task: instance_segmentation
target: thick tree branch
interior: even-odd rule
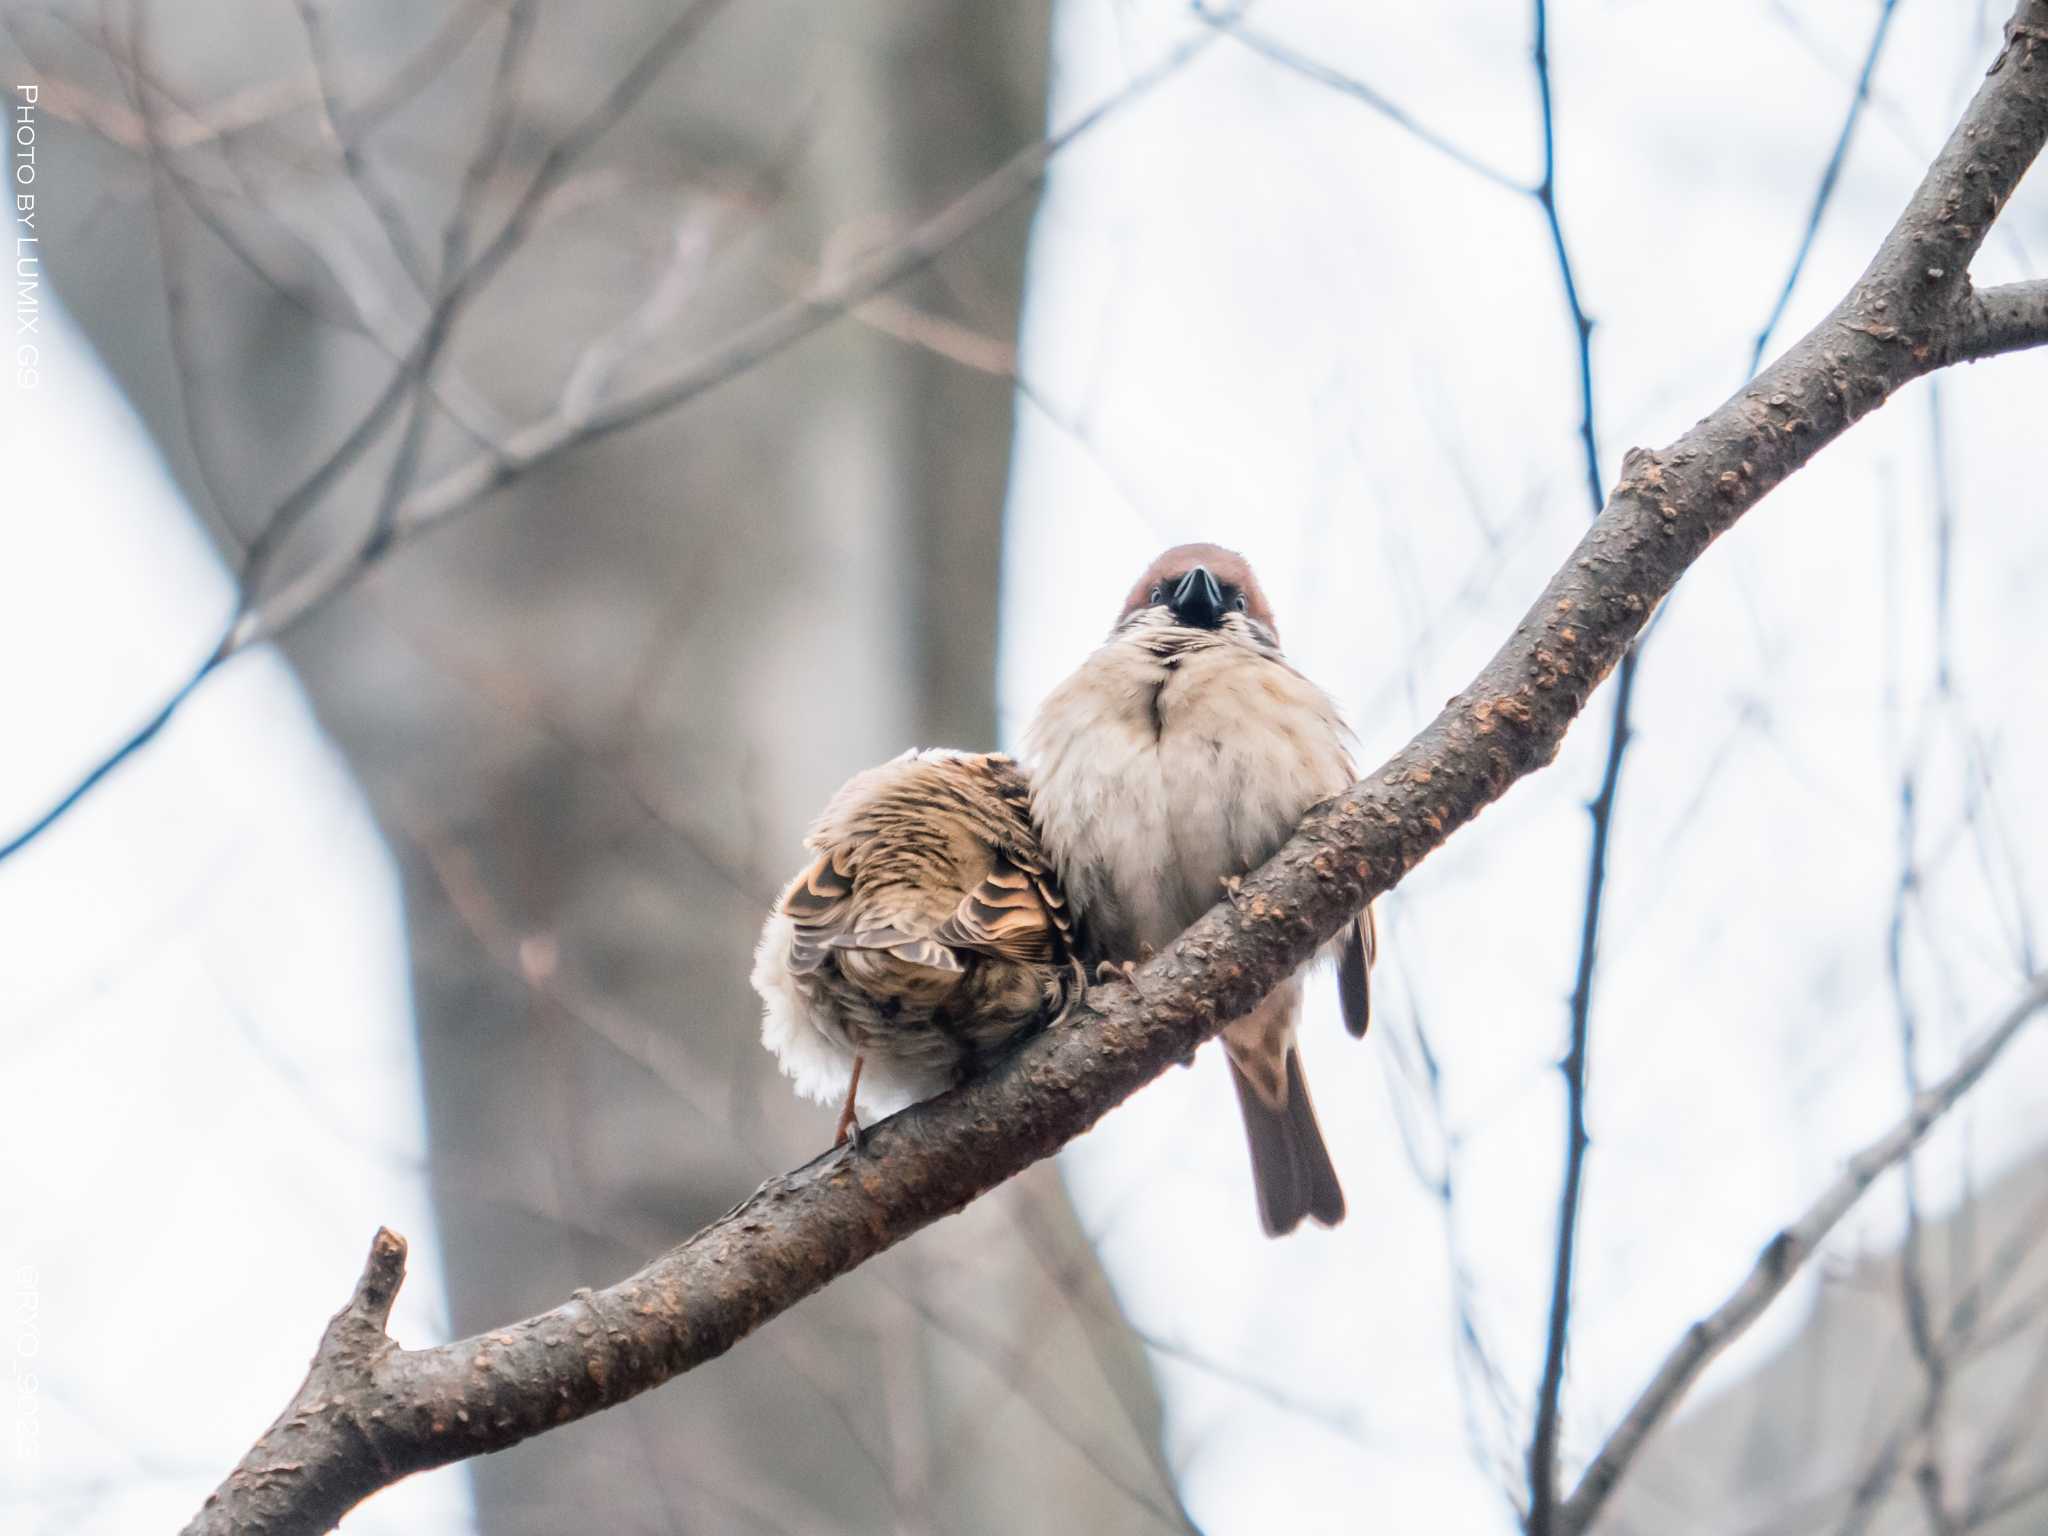
[[[1816,1252],[1820,1244],[1882,1174],[1905,1159],[1984,1074],[2036,1013],[2048,1006],[2048,973],[2035,977],[2014,1004],[1946,1077],[1918,1094],[1905,1118],[1849,1159],[1846,1169],[1794,1222],[1780,1230],[1762,1250],[1752,1270],[1720,1306],[1687,1329],[1590,1464],[1556,1516],[1555,1529],[1567,1536],[1587,1530],[1647,1439],[1721,1351],[1758,1319]]]
[[[1631,450],[1606,508],[1491,662],[1421,733],[1375,773],[1312,812],[1281,851],[1125,985],[1099,987],[1067,1020],[1021,1046],[980,1080],[882,1122],[863,1141],[769,1182],[732,1212],[624,1281],[493,1333],[414,1352],[366,1335],[396,1279],[396,1241],[382,1235],[358,1297],[333,1325],[299,1396],[187,1529],[200,1535],[323,1531],[366,1494],[412,1472],[505,1447],[643,1392],[718,1355],[822,1286],[1051,1153],[1253,1005],[1358,912],[1522,777],[1553,760],[1571,723],[1684,572],[1761,497],[1904,384],[1960,358],[1999,350],[1972,330],[1967,266],[2048,132],[2048,0],[2023,0],[1989,76],[1866,272],[1823,322],[1741,391],[1664,450]],[[2037,339],[2024,327],[2006,328],[2011,346]]]
[[[2048,343],[2048,280],[2033,280],[1994,287],[1975,295],[1966,307],[1957,329],[1955,360],[1972,361]]]

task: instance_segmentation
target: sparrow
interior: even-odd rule
[[[833,796],[804,839],[816,857],[787,886],[763,927],[750,980],[765,1004],[762,1039],[800,1092],[820,1102],[843,1102],[834,1143],[858,1130],[857,1109],[881,1115],[964,1081],[998,1048],[1060,1014],[1081,994],[1083,980],[1069,909],[1033,833],[1027,780],[1013,759],[1003,755],[917,749],[853,777]]]
[[[1280,848],[1309,809],[1354,782],[1351,737],[1330,697],[1286,661],[1268,601],[1243,557],[1213,544],[1187,544],[1160,554],[1134,585],[1108,638],[1048,696],[1027,730],[1025,751],[1040,837],[1086,939],[1083,960],[1127,967],[1164,947]],[[1296,1044],[1304,975],[1298,972],[1220,1033],[1246,1130],[1261,1222],[1268,1235],[1283,1236],[1307,1218],[1332,1227],[1344,1217],[1345,1202],[1314,1113]],[[1376,934],[1369,907],[1333,941],[1343,1015],[1352,1036],[1366,1033]]]

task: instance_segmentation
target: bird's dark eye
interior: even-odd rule
[[[1155,605],[1161,603],[1164,598],[1162,586],[1156,585],[1151,590],[1149,596],[1149,602]]]
[[[1233,606],[1238,612],[1244,612],[1248,610],[1248,599],[1245,594],[1241,593],[1235,598]]]

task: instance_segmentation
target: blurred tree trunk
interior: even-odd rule
[[[994,745],[995,612],[1013,401],[1008,379],[851,320],[676,413],[517,482],[457,527],[405,552],[290,643],[290,655],[377,807],[404,871],[437,1198],[458,1333],[481,1330],[615,1277],[827,1142],[831,1113],[794,1102],[758,1043],[750,943],[811,815],[850,772],[918,744]],[[1048,1169],[810,1303],[747,1350],[669,1391],[473,1467],[483,1530],[650,1530],[1109,1530],[1176,1515],[1148,1375]],[[960,191],[1042,130],[1047,5],[749,3],[729,7],[577,171],[459,334],[456,366],[516,422],[551,406],[585,346],[639,311],[679,249],[708,238],[711,254],[647,350],[683,357]],[[287,302],[175,205],[168,223],[212,406],[200,415],[230,523],[245,529],[349,424],[391,363]],[[132,149],[78,139],[122,194],[92,215],[129,255],[57,275],[203,506],[170,355],[145,165]],[[542,154],[630,66],[667,8],[540,9],[506,161],[482,225],[493,229]],[[500,23],[490,7],[475,39],[367,141],[368,158],[430,253],[485,115]],[[158,27],[156,68],[203,101],[306,71],[305,40],[289,11],[220,2]],[[892,297],[999,358],[1014,338],[1029,208],[1015,209]],[[357,248],[377,237],[310,109],[229,143],[218,164],[331,219]],[[341,98],[362,101],[450,15],[379,5],[323,10]],[[327,539],[355,538],[381,481],[362,474]],[[60,38],[63,59],[117,97],[119,80]],[[437,431],[428,469],[469,446]]]

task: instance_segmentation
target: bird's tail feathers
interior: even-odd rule
[[[1262,1225],[1269,1236],[1282,1236],[1294,1230],[1305,1217],[1329,1228],[1341,1222],[1345,1214],[1344,1198],[1309,1097],[1297,1049],[1289,1048],[1286,1056],[1286,1100],[1279,1108],[1267,1103],[1234,1060],[1229,1065],[1244,1119]]]

